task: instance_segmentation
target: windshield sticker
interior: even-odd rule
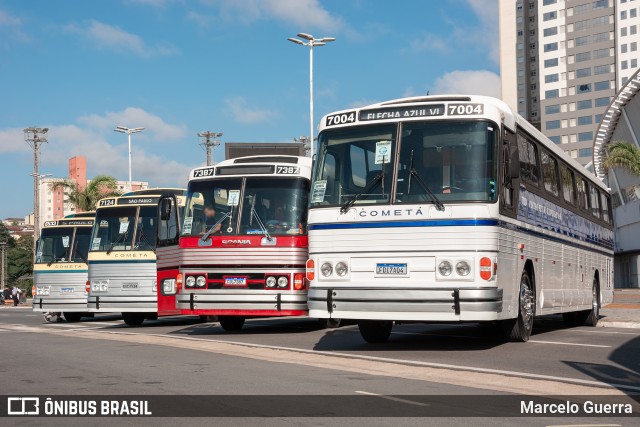
[[[246,234],[250,235],[253,234],[263,234],[263,231],[259,229],[251,229],[246,231]]]
[[[327,185],[327,181],[325,180],[319,180],[314,183],[314,186],[312,191],[311,200],[312,203],[319,203],[324,201],[325,194]]]
[[[391,151],[391,141],[377,141],[376,145],[375,164],[389,163],[390,159]]]
[[[129,227],[129,223],[128,221],[126,222],[121,222],[120,225],[119,230],[119,234],[121,234],[126,233]]]
[[[191,234],[192,226],[193,222],[193,218],[191,217],[187,217],[184,219],[183,234]]]
[[[94,238],[92,243],[91,250],[96,251],[94,250],[98,250],[100,246],[101,238],[99,237],[95,238]]]
[[[70,236],[62,236],[62,241],[63,247],[68,248],[69,246]]]
[[[227,202],[227,206],[238,206],[240,198],[240,190],[230,190],[228,196]]]

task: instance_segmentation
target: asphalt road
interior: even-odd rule
[[[420,404],[419,396],[509,394],[611,395],[614,400],[640,390],[640,330],[604,328],[565,328],[553,318],[539,322],[530,343],[504,343],[491,328],[478,326],[424,325],[397,325],[389,343],[377,345],[363,343],[354,324],[324,331],[311,319],[264,319],[248,321],[241,332],[227,333],[215,323],[197,323],[194,318],[168,318],[147,322],[139,328],[127,328],[117,317],[103,316],[81,323],[43,323],[41,314],[22,308],[0,309],[1,364],[2,394],[135,395],[206,395],[371,396],[370,404],[391,405],[393,410]],[[586,424],[637,425],[638,419],[620,418],[492,418],[447,418],[447,425],[510,425],[514,422],[525,426]],[[261,419],[259,425],[425,425],[425,421],[412,418],[278,418]],[[86,425],[87,419],[33,419],[13,419],[11,425]],[[218,419],[208,420],[207,425],[255,425],[255,418]],[[125,418],[119,424],[128,425],[176,423],[171,419],[144,420]],[[459,414],[470,410],[480,417],[487,414],[480,408],[468,408],[469,402],[452,398],[448,405],[460,405]],[[390,400],[388,396],[415,395],[416,399]],[[187,424],[205,424],[205,419],[189,418]],[[442,426],[444,419],[433,418],[430,424]],[[100,423],[113,423],[107,419],[95,419]],[[249,410],[246,416],[257,415]]]

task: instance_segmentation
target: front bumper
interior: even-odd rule
[[[184,314],[230,315],[261,316],[284,316],[307,315],[307,292],[301,292],[256,291],[240,290],[198,291],[192,292],[183,290],[176,297],[177,307]]]

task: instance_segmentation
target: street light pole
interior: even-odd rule
[[[294,43],[305,46],[309,46],[310,50],[310,75],[309,79],[310,87],[310,133],[309,131],[310,139],[310,155],[313,159],[314,151],[314,113],[313,90],[313,46],[324,46],[326,43],[335,41],[335,37],[326,37],[318,38],[306,33],[299,33],[296,35],[308,41],[306,43],[296,38],[288,38],[288,40]]]
[[[132,162],[131,141],[131,134],[140,132],[144,130],[144,127],[133,128],[129,128],[122,126],[117,126],[114,131],[122,133],[126,133],[128,136],[128,158],[129,180],[129,191],[132,191]]]
[[[46,135],[48,131],[48,128],[29,127],[24,129],[24,139],[34,151],[34,217],[33,256],[35,261],[36,249],[36,243],[39,237],[39,181],[38,177],[39,161],[39,151],[42,143],[46,143],[47,141]]]
[[[5,270],[6,266],[5,255],[5,250],[7,246],[7,242],[3,241],[0,242],[1,260],[2,264],[1,269],[1,290],[3,291],[5,288]]]

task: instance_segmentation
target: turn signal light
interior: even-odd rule
[[[484,280],[491,280],[493,271],[492,267],[492,263],[491,259],[487,257],[484,257],[480,259],[480,267],[479,269],[480,273],[480,277]]]
[[[85,291],[88,295],[91,289],[91,285],[90,281],[86,281],[85,286]]]
[[[309,259],[306,263],[306,276],[307,280],[312,281],[314,280],[315,276],[315,263],[313,259]]]
[[[305,289],[304,276],[302,273],[297,273],[295,274],[294,275],[294,290],[301,290]]]
[[[35,297],[36,295],[36,286],[32,286],[32,296]]]
[[[181,273],[179,273],[176,278],[176,285],[177,291],[180,291],[182,288],[183,281],[183,277]]]

